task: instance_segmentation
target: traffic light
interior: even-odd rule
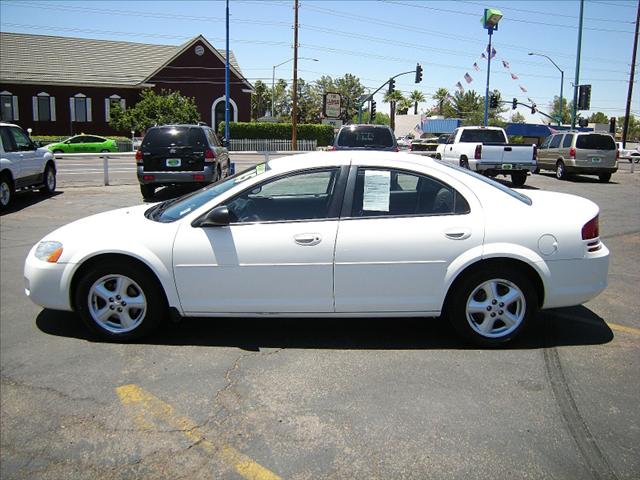
[[[415,80],[415,82],[416,84],[421,82],[423,77],[423,71],[422,66],[418,63],[416,67]]]
[[[531,114],[535,114],[537,111],[537,105],[534,103],[532,103],[531,108]]]
[[[616,119],[615,117],[611,117],[609,123],[609,133],[614,134],[615,136],[616,130]]]
[[[391,78],[388,83],[388,92],[391,93],[394,91],[395,87],[395,79]]]
[[[517,109],[517,98],[513,98],[512,103],[512,109]]]
[[[376,116],[376,102],[373,100],[371,100],[370,109],[370,121],[372,122],[375,120]]]
[[[490,108],[497,108],[498,106],[498,98],[495,94],[491,94],[490,96],[489,103]]]
[[[578,106],[577,110],[590,110],[590,105],[591,85],[579,85]]]

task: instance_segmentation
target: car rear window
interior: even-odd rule
[[[480,143],[505,143],[505,137],[503,132],[499,130],[470,129],[469,129],[465,129],[462,133],[459,142]]]
[[[205,148],[207,144],[206,138],[202,129],[199,128],[177,127],[162,128],[152,129],[146,133],[141,147],[152,148],[176,146],[180,147],[187,146]]]
[[[395,147],[394,139],[390,131],[386,128],[368,128],[344,128],[340,131],[336,145],[343,147],[368,148],[380,148]]]
[[[576,143],[576,147],[582,149],[610,150],[616,150],[615,142],[612,137],[608,135],[594,134],[588,135],[579,135]]]

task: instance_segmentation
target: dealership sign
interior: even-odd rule
[[[330,118],[339,118],[341,115],[341,93],[325,93],[323,99],[323,113],[325,117]]]

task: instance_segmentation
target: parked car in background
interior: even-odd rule
[[[446,317],[463,336],[481,345],[498,345],[513,339],[533,321],[539,309],[578,305],[598,295],[607,285],[609,251],[599,238],[599,206],[582,197],[546,191],[518,192],[474,172],[403,152],[318,152],[275,159],[177,199],[102,213],[68,224],[45,236],[28,254],[25,264],[26,294],[38,305],[58,310],[74,310],[94,334],[121,342],[150,334],[171,312],[184,316],[215,317],[283,317]]]
[[[50,194],[54,192],[56,187],[56,165],[51,152],[45,148],[37,148],[25,131],[17,125],[5,123],[0,123],[0,210],[4,210],[11,204],[14,194],[17,190],[39,188],[41,193]]]
[[[205,185],[216,182],[229,175],[231,168],[228,151],[221,143],[212,129],[205,125],[166,125],[164,126],[152,127],[147,130],[140,148],[136,152],[137,175],[143,198],[152,199],[158,186],[188,184],[200,184]]]
[[[621,160],[627,160],[631,163],[633,160],[636,163],[640,163],[640,150],[636,149],[626,149],[622,147],[622,142],[615,142],[618,150],[618,158]]]
[[[431,136],[426,136],[423,138],[417,139],[413,141],[410,148],[411,152],[421,155],[425,155],[435,157],[439,138]]]
[[[118,147],[116,141],[99,136],[83,134],[71,137],[61,142],[46,145],[46,148],[55,154],[62,153],[75,153],[118,152]]]
[[[414,141],[413,137],[407,136],[403,136],[401,137],[397,137],[396,142],[398,146],[399,150],[403,151],[412,149],[411,148],[412,142]]]
[[[512,144],[508,142],[508,138],[504,129],[498,127],[468,126],[458,128],[447,138],[446,142],[440,151],[436,153],[436,158],[441,158],[443,161],[479,172],[491,177],[501,174],[510,176],[513,185],[517,187],[525,184],[528,173],[534,171],[536,167],[537,150],[535,145]]]
[[[400,151],[393,132],[390,127],[383,125],[353,124],[341,127],[335,138],[333,146],[328,150],[367,150]]]
[[[612,136],[608,134],[589,132],[564,132],[551,135],[541,144],[538,153],[538,165],[539,169],[554,170],[558,179],[566,179],[572,174],[582,174],[597,175],[601,182],[608,182],[617,169],[618,149]]]

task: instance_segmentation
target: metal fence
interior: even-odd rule
[[[277,139],[230,139],[229,148],[230,151],[253,151],[264,152],[287,151],[292,151],[291,140]],[[297,151],[315,151],[317,148],[317,140],[297,140]]]

